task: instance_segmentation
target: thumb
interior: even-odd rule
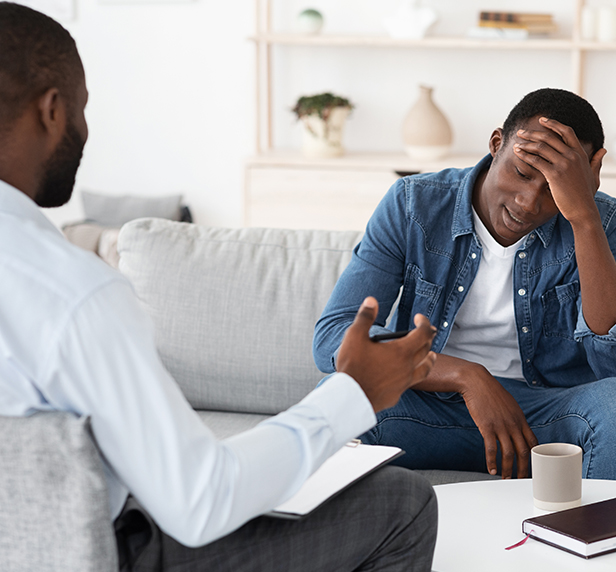
[[[370,296],[365,299],[359,309],[352,325],[350,329],[358,333],[363,333],[367,336],[370,328],[376,318],[378,311],[378,303],[376,299]]]

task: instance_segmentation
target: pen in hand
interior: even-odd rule
[[[371,341],[377,342],[391,340],[401,338],[407,335],[411,330],[405,330],[401,331],[395,332],[390,332],[379,334],[371,335],[370,337]]]

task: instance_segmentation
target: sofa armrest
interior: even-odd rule
[[[108,497],[102,462],[90,432],[89,417],[78,418],[71,414],[58,412],[44,412],[28,417],[0,417],[0,561],[3,572],[34,570],[40,572],[118,572],[116,543],[109,510]]]

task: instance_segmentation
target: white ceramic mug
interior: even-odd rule
[[[581,505],[582,473],[582,463],[583,451],[579,446],[566,443],[549,443],[536,446],[531,450],[531,461],[534,504],[539,509],[552,511],[572,508]]]

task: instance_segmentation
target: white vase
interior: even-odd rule
[[[447,155],[451,147],[452,141],[452,132],[448,120],[435,104],[432,98],[433,88],[421,85],[419,97],[404,119],[403,128],[403,139],[406,152],[412,159],[421,160],[434,160],[439,159]]]
[[[302,117],[303,133],[303,138],[302,151],[304,156],[314,158],[323,158],[340,156],[344,154],[344,148],[342,144],[343,131],[346,120],[350,110],[348,107],[335,107],[330,112],[326,120],[322,119],[317,113]]]
[[[438,19],[438,14],[434,9],[422,6],[419,0],[401,0],[396,14],[390,17],[383,18],[383,24],[392,38],[403,39],[420,39],[424,37],[429,29]]]

